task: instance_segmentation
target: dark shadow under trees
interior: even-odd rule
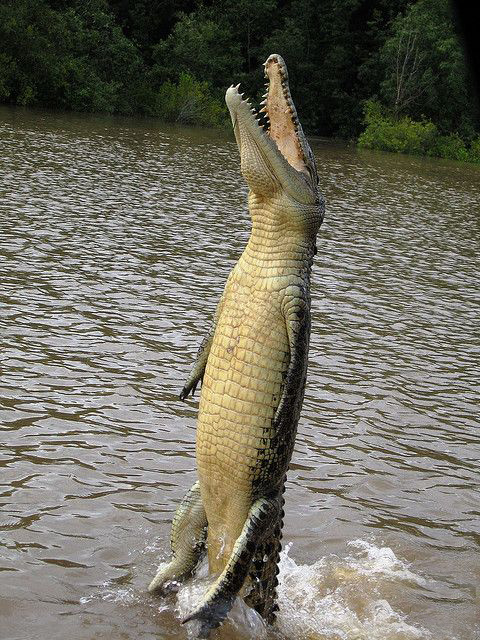
[[[227,119],[222,97],[227,86],[239,80],[247,93],[257,100],[263,91],[262,62],[272,51],[282,54],[289,66],[293,94],[307,133],[356,139],[365,127],[364,115],[366,102],[374,100],[391,120],[432,122],[441,136],[456,135],[469,144],[480,132],[480,115],[449,0],[286,0],[218,0],[201,2],[197,0],[4,0],[0,5],[0,102],[106,113],[143,114],[181,122],[216,125]]]

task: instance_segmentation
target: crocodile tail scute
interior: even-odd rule
[[[250,581],[250,590],[245,598],[246,603],[260,614],[269,625],[274,623],[278,609],[277,601],[276,603],[280,554],[282,546],[283,510],[284,500],[282,495],[281,502],[281,510],[276,523],[271,529],[270,533],[258,546],[254,556],[249,575]]]

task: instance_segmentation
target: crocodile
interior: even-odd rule
[[[225,95],[241,160],[241,171],[249,187],[248,206],[252,221],[251,235],[242,254],[228,278],[210,329],[201,345],[192,370],[179,396],[183,401],[201,383],[196,449],[199,479],[183,498],[172,521],[170,562],[159,569],[148,590],[164,592],[193,573],[207,548],[209,571],[215,579],[196,608],[183,622],[197,620],[198,637],[205,638],[222,623],[238,594],[269,623],[273,623],[278,606],[275,601],[283,519],[285,480],[293,449],[305,387],[310,331],[310,273],[316,249],[316,238],[324,213],[324,200],[319,190],[316,162],[300,124],[290,92],[287,69],[282,56],[273,53],[264,63],[267,90],[258,113],[239,91],[239,85],[230,87]]]

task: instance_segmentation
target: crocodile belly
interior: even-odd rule
[[[289,362],[289,350],[285,324],[279,303],[274,305],[275,294],[264,292],[265,296],[258,295],[246,299],[238,294],[231,302],[227,299],[217,326],[204,377],[200,403],[197,438],[197,458],[201,490],[209,526],[208,543],[211,569],[222,569],[222,559],[229,557],[232,546],[241,531],[252,502],[252,496],[269,489],[258,485],[265,482],[263,469],[272,459],[273,418],[281,396],[283,378]],[[272,485],[283,478],[283,472],[278,479],[272,477]]]

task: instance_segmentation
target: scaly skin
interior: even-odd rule
[[[186,620],[199,620],[199,637],[208,637],[210,631],[222,622],[239,592],[269,623],[275,619],[275,601],[283,510],[284,483],[293,448],[305,387],[310,329],[310,274],[317,232],[323,217],[323,201],[319,192],[315,160],[298,121],[289,90],[286,67],[280,56],[272,55],[264,65],[269,81],[264,110],[270,122],[267,131],[263,131],[249,105],[233,86],[227,92],[226,97],[241,158],[241,169],[250,189],[248,204],[252,220],[252,232],[245,250],[229,276],[210,331],[202,344],[192,371],[180,395],[183,400],[202,381],[197,437],[197,456],[199,483],[192,488],[180,506],[173,523],[171,540],[173,557],[169,565],[161,569],[149,587],[151,591],[164,589],[170,583],[192,574],[200,556],[207,527],[207,547],[210,574],[218,576],[201,603]]]

